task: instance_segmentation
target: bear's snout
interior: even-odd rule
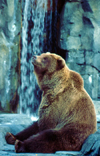
[[[32,64],[34,64],[37,58],[36,54],[35,56],[34,54],[31,61],[32,61]]]

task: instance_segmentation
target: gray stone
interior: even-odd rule
[[[59,44],[60,48],[66,50],[68,54],[67,57],[66,62],[70,69],[74,70],[80,73],[82,76],[85,82],[84,81],[85,88],[89,94],[93,99],[98,99],[99,101],[100,93],[99,89],[100,90],[99,82],[100,66],[100,43],[99,45],[100,37],[100,11],[99,7],[100,5],[100,1],[98,0],[94,2],[94,0],[90,0],[84,1],[77,1],[71,0],[73,1],[67,1],[64,6],[61,13],[60,17],[60,32],[58,42],[58,46]]]
[[[22,114],[0,114],[0,125],[4,124],[8,125],[13,124],[20,125],[18,124],[23,125],[27,125],[31,123],[32,122],[31,118],[26,115]]]
[[[93,101],[95,108],[97,116],[98,121],[100,122],[100,115],[99,117],[100,113],[100,101],[94,101],[93,99]]]
[[[90,17],[94,27],[94,36],[93,34],[94,46],[93,44],[94,48],[94,51],[99,51],[100,50],[100,46],[99,42],[100,38],[100,20],[99,16],[100,18],[100,13],[99,9],[100,1],[98,0],[97,0],[95,4],[95,1],[91,0],[88,0],[89,3],[92,10],[92,14],[94,14]]]
[[[98,54],[95,54],[92,65],[96,68],[98,68],[96,69],[100,71],[100,53],[96,53]]]
[[[68,156],[66,155],[71,156],[82,156],[82,153],[79,151],[57,151],[56,154],[59,155],[64,156],[62,155]]]
[[[84,64],[84,60],[85,62],[84,57],[84,51],[75,50],[71,50],[73,51],[68,52],[68,58],[67,62],[71,63],[72,62],[76,63],[80,65],[80,64]]]
[[[28,117],[26,115],[12,114],[1,114],[0,117],[0,134],[1,132],[0,139],[0,150],[5,150],[5,147],[7,147],[7,148],[11,146],[7,146],[7,144],[5,140],[5,135],[7,132],[11,132],[11,133],[15,134],[22,130],[30,124],[32,123],[32,120]]]
[[[38,153],[39,154],[31,153],[17,153],[17,154],[13,152],[6,152],[2,151],[4,152],[0,151],[0,156],[17,156],[15,155],[20,156],[58,156],[55,154],[50,154]],[[71,155],[65,155],[68,156],[73,156]],[[63,155],[58,155],[61,156]]]
[[[71,49],[75,48],[75,49],[79,48],[81,43],[79,42],[81,42],[79,37],[78,37],[82,29],[82,23],[79,21],[82,21],[82,17],[81,19],[80,14],[81,16],[80,11],[82,11],[81,5],[80,5],[76,3],[66,3],[62,12],[61,17],[61,22],[60,33],[59,46],[63,49],[69,49],[67,50]],[[79,9],[76,8],[79,7]],[[74,43],[76,44],[73,44]]]
[[[85,56],[85,60],[87,65],[91,65],[92,64],[95,53],[92,51],[86,51]]]
[[[82,155],[90,156],[94,156],[98,155],[99,156],[100,154],[100,132],[96,132],[96,133],[90,135],[85,141],[82,147],[81,152],[84,154]]]
[[[66,43],[66,47],[68,50],[72,49],[76,49],[81,46],[80,38],[78,37],[68,36],[70,37],[67,37],[66,41],[67,45]],[[72,43],[74,39],[74,44],[72,44]]]

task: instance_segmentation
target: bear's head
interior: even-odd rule
[[[64,59],[59,56],[58,55],[47,52],[48,53],[44,53],[39,56],[33,56],[32,59],[32,63],[34,66],[34,72],[37,74],[43,74],[47,73],[49,74],[53,73],[58,70],[61,70],[63,67],[64,69],[65,63]]]

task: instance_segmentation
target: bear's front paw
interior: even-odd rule
[[[24,143],[18,140],[16,140],[15,145],[15,152],[18,153],[25,153],[26,151],[24,145]]]
[[[13,144],[14,146],[16,139],[13,134],[12,134],[9,132],[7,132],[5,138],[7,143],[9,144]]]

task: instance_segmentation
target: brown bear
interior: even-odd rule
[[[29,127],[23,131],[15,135],[8,133],[5,136],[7,143],[14,144],[15,142],[15,148],[16,152],[23,152],[44,153],[53,153],[57,151],[79,151],[81,148],[84,141],[88,136],[96,131],[96,116],[94,106],[90,97],[85,90],[83,84],[83,80],[81,76],[77,73],[69,69],[65,63],[64,59],[57,55],[52,53],[44,53],[39,56],[33,56],[32,61],[34,67],[34,71],[40,88],[43,92],[42,99],[39,109],[39,120]]]

